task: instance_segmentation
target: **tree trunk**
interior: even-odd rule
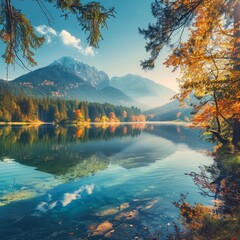
[[[233,129],[233,138],[232,142],[235,146],[239,146],[238,145],[240,142],[240,122],[236,119],[234,120]]]
[[[235,30],[234,35],[235,39],[234,48],[234,62],[235,60],[234,66],[234,70],[239,71],[240,73],[240,56],[239,58],[240,50],[240,45],[239,41],[240,37],[240,3],[238,2],[237,2],[234,7],[234,26]],[[235,146],[239,146],[238,145],[240,142],[240,123],[238,119],[236,119],[238,118],[234,119],[233,130],[233,137],[232,141]]]

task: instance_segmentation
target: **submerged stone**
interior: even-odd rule
[[[114,240],[118,240],[120,239],[119,237],[121,236],[121,239],[134,239],[136,235],[136,229],[132,227],[129,226],[129,224],[124,223],[115,227],[115,229],[110,231],[104,235],[107,238]]]
[[[102,217],[110,215],[113,215],[119,212],[118,209],[114,208],[108,208],[110,209],[106,209],[96,213],[95,215],[98,216]]]
[[[130,207],[129,203],[122,203],[119,207],[120,212],[121,211],[126,209]]]
[[[113,225],[108,221],[106,221],[104,222],[97,226],[98,227],[94,230],[93,235],[93,236],[102,235],[103,235],[107,232],[112,229]]]
[[[131,210],[133,211],[123,212],[122,212],[115,217],[115,220],[126,220],[133,219],[138,217],[138,211],[136,210]]]
[[[36,197],[37,195],[37,193],[29,190],[20,190],[22,191],[18,191],[10,193],[9,193],[0,198],[0,206],[4,206],[12,202],[17,201],[24,200]]]

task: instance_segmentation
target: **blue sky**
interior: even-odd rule
[[[13,0],[12,3],[15,7],[21,9],[24,14],[29,18],[32,24],[40,34],[44,34],[46,39],[45,45],[35,52],[35,58],[38,63],[37,67],[31,68],[33,70],[48,65],[56,59],[65,56],[71,56],[83,62],[95,67],[99,70],[105,71],[110,77],[115,76],[122,76],[129,73],[137,74],[146,77],[177,91],[177,85],[176,80],[177,74],[170,71],[173,69],[168,69],[162,65],[170,50],[165,49],[157,62],[155,70],[149,71],[142,70],[140,66],[140,61],[149,57],[144,48],[145,42],[142,36],[138,32],[138,27],[146,28],[149,22],[154,22],[150,7],[152,0],[108,0],[102,1],[106,7],[114,6],[116,10],[116,18],[112,18],[108,20],[108,29],[103,29],[102,33],[104,40],[100,42],[100,48],[96,49],[92,49],[87,46],[86,36],[82,31],[76,20],[72,17],[66,20],[60,16],[61,12],[53,7],[53,5],[45,4],[53,17],[54,20],[50,27],[43,13],[35,1],[24,0],[26,1]],[[28,72],[17,66],[9,68],[9,79],[13,79]],[[0,62],[1,69],[0,78],[5,78],[5,64],[2,58]],[[4,45],[0,42],[0,49],[3,54],[4,49]]]

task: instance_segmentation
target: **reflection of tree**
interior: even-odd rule
[[[117,137],[122,137],[125,135],[139,135],[141,131],[144,127],[137,125],[119,125],[111,124],[103,125],[99,124],[89,129],[89,126],[73,127],[55,127],[51,126],[47,127],[46,126],[34,127],[13,127],[9,126],[0,128],[0,145],[4,150],[16,143],[21,144],[31,145],[35,143],[45,142],[50,144],[56,142],[61,143],[70,142],[74,142],[79,138],[82,142],[86,142],[94,140],[106,140],[111,139]]]
[[[177,144],[182,143],[186,144],[192,148],[196,149],[197,148],[203,148],[207,146],[209,147],[209,143],[202,141],[199,137],[201,133],[201,130],[197,129],[193,129],[187,128],[183,126],[171,125],[154,125],[154,129],[150,129],[151,124],[149,127],[144,129],[144,131],[148,132],[157,136],[159,136],[168,139]],[[192,138],[193,139],[195,140],[193,142]]]
[[[214,197],[214,208],[216,213],[221,214],[229,214],[229,213],[233,214],[239,209],[240,205],[240,187],[237,179],[231,175],[224,175],[220,172],[219,176],[213,176],[215,172],[216,167],[217,166],[213,165],[207,169],[201,168],[201,173],[190,173],[189,175],[193,177],[193,180],[197,186],[201,189],[201,194],[207,196]],[[209,177],[206,172],[211,172],[211,176]]]
[[[6,157],[12,158],[22,164],[36,167],[38,170],[50,173],[58,176],[66,181],[67,180],[87,175],[96,173],[97,171],[106,169],[109,163],[106,155],[113,154],[122,150],[127,144],[123,143],[116,146],[110,141],[106,141],[116,138],[120,138],[128,136],[136,136],[140,134],[141,130],[129,125],[110,125],[106,127],[94,126],[91,128],[82,126],[78,128],[74,127],[57,127],[51,126],[29,127],[13,127],[9,126],[0,128],[0,144],[1,154],[0,159]],[[92,145],[95,141],[100,142],[104,139],[105,149],[102,149],[96,145],[98,144]]]
[[[108,166],[109,165],[109,161],[105,158],[102,156],[97,155],[93,155],[88,158],[84,159],[75,165],[71,167],[70,167],[63,172],[65,173],[59,176],[59,177],[62,181],[66,182],[70,180],[73,180],[77,178],[85,176],[94,174],[99,171],[105,170]]]
[[[230,150],[231,146],[229,147],[224,145],[222,146],[216,146],[214,152],[212,153],[215,157],[215,163],[207,167],[200,167],[200,173],[195,173],[193,172],[188,175],[193,176],[193,180],[200,190],[202,195],[214,197],[215,209],[216,213],[225,214],[234,214],[240,207],[240,186],[239,182],[240,178],[239,172],[240,174],[239,164],[237,164],[239,157],[239,153],[234,154]]]
[[[196,203],[192,206],[185,201],[185,197],[183,194],[179,201],[173,204],[179,209],[183,224],[188,231],[180,234],[180,236],[178,231],[177,234],[181,237],[172,239],[227,239],[239,239],[235,236],[239,236],[240,216],[240,186],[239,182],[240,178],[239,173],[239,165],[237,170],[230,167],[228,162],[227,167],[223,165],[224,161],[228,160],[228,155],[234,158],[234,153],[224,155],[222,151],[229,152],[229,149],[226,151],[225,146],[216,149],[213,155],[217,156],[216,161],[213,165],[206,167],[201,167],[199,173],[193,172],[189,174],[201,191],[200,193],[205,196],[212,197],[214,204],[213,208]],[[237,156],[239,156],[238,152]]]

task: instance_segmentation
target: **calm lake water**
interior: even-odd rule
[[[190,177],[184,174],[194,171],[198,171],[198,165],[211,165],[212,159],[204,154],[202,150],[211,148],[205,141],[200,139],[198,130],[188,129],[182,126],[174,126],[143,124],[130,124],[132,125],[108,126],[94,126],[90,128],[58,127],[49,126],[33,127],[6,126],[0,128],[0,239],[112,239],[125,240],[148,236],[160,228],[178,220],[179,213],[172,203],[180,198],[180,193],[189,193],[187,200],[192,203],[197,202],[207,204],[212,204],[211,199],[202,196]]]

